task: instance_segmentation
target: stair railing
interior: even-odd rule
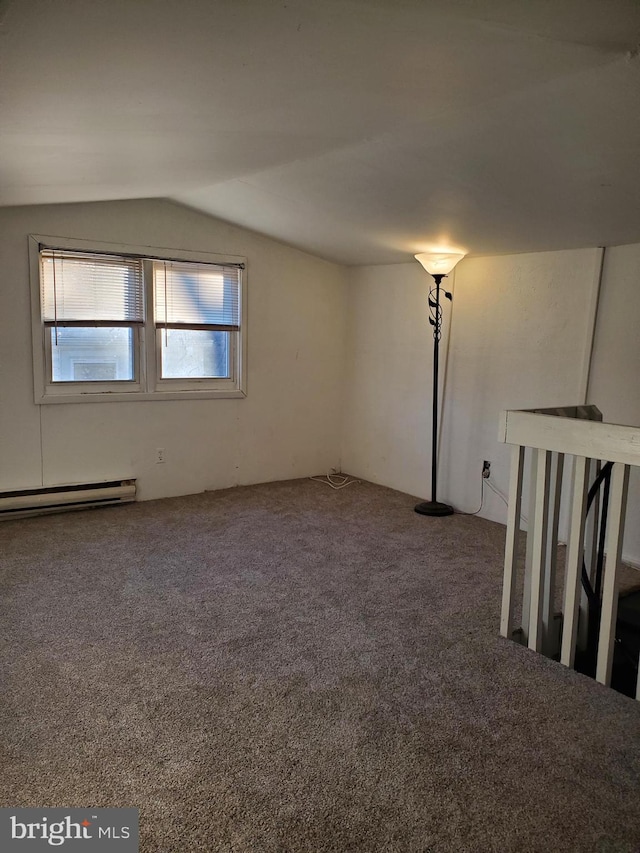
[[[595,406],[575,406],[553,409],[502,412],[499,440],[512,446],[500,635],[518,639],[537,652],[559,658],[564,665],[574,668],[577,650],[586,649],[589,639],[589,613],[595,609],[586,594],[596,587],[599,598],[595,679],[607,686],[611,683],[618,603],[618,579],[621,560],[630,466],[640,466],[640,428],[603,423],[601,414]],[[558,620],[554,606],[557,548],[565,456],[573,457],[562,617]],[[520,528],[525,461],[529,459],[529,517],[526,542],[521,628],[514,632],[513,621],[515,591],[522,532]],[[586,516],[590,487],[599,476],[606,483],[603,499],[595,488],[591,496],[595,511]],[[640,675],[636,687],[636,698],[640,699]]]

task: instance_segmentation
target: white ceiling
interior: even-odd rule
[[[350,264],[403,262],[413,253],[441,243],[483,254],[640,242],[640,2],[636,0],[181,0],[7,0],[0,4],[0,206],[165,196],[328,258]]]

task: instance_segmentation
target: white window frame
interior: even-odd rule
[[[47,235],[29,235],[29,262],[31,290],[34,396],[36,404],[51,404],[89,402],[235,398],[246,398],[247,312],[247,259],[240,256],[66,238]],[[134,379],[99,382],[51,382],[51,350],[49,329],[43,324],[40,282],[40,247],[99,254],[134,255],[143,261],[145,296],[145,325],[133,328],[134,344]],[[240,297],[240,331],[230,334],[230,378],[161,379],[159,368],[159,347],[161,330],[155,328],[153,281],[151,270],[153,260],[160,260],[218,264],[242,264],[243,270]]]

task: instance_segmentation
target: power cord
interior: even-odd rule
[[[484,488],[486,484],[502,501],[508,508],[508,499],[504,493],[490,481],[490,479],[482,474],[481,498],[480,507],[475,512],[466,512],[455,510],[456,514],[471,516],[477,515],[483,508],[485,497],[485,493]],[[528,519],[525,515],[521,514],[520,519],[528,526]]]
[[[327,473],[325,477],[313,476],[308,479],[325,484],[335,490],[339,490],[353,484],[360,484],[360,480],[350,478],[348,475],[342,475],[335,472],[331,473]]]
[[[485,482],[498,497],[502,500],[504,504],[508,507],[508,499],[504,494],[499,488],[495,486],[487,479]],[[523,514],[521,514],[520,517],[523,522],[528,526],[528,518]]]
[[[486,482],[484,477],[482,478],[481,493],[481,500],[479,508],[473,512],[467,512],[455,510],[455,514],[458,514],[468,516],[474,516],[478,514],[483,508],[485,495],[484,488],[485,482]]]
[[[502,500],[504,504],[508,507],[508,500],[502,491],[487,479],[486,478],[485,482],[498,497]],[[529,522],[527,517],[521,513],[520,517],[523,522],[528,526]]]

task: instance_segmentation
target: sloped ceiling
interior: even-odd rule
[[[224,0],[10,0],[0,7],[0,205],[14,205],[165,196],[327,258],[349,264],[403,262],[415,252],[443,242],[479,255],[640,242],[640,2],[633,0]]]

